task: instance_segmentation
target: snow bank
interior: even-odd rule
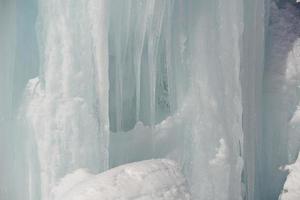
[[[284,186],[281,196],[278,198],[281,200],[299,200],[300,198],[300,154],[299,152],[298,158],[294,164],[286,166],[286,168],[289,172],[289,174],[285,183]]]
[[[93,175],[88,173],[82,169],[78,170],[73,173],[66,176],[61,180],[59,184],[53,191],[53,199],[58,200],[119,200],[134,200],[189,200],[190,198],[185,178],[183,177],[177,164],[172,161],[164,159],[159,159],[157,160],[149,160],[123,165],[112,169],[97,175]]]

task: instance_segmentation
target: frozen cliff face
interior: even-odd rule
[[[147,200],[190,200],[189,192],[186,180],[181,173],[179,166],[172,161],[168,160],[149,160],[128,164],[117,167],[96,175],[89,174],[83,170],[78,170],[71,174],[67,174],[53,190],[53,199],[58,200],[94,200],[98,199],[107,200],[128,199]]]
[[[299,35],[300,31],[299,26],[299,10],[287,2],[284,8],[278,8],[274,2],[272,5],[269,32],[269,37],[267,49],[267,63],[265,68],[264,81],[264,133],[263,142],[265,140],[263,150],[264,154],[263,165],[265,178],[263,180],[263,199],[277,199],[282,188],[286,177],[286,172],[279,170],[280,167],[295,161],[298,154],[300,145],[299,138],[299,113],[298,109],[299,103],[299,84],[300,77],[299,71],[300,67],[299,63],[300,59],[299,54]]]
[[[298,155],[298,158],[294,164],[289,165],[285,167],[286,168],[284,169],[289,171],[289,174],[283,188],[282,194],[280,195],[279,200],[295,200],[300,199],[300,160]]]
[[[260,180],[264,178],[263,169],[273,168],[273,165],[263,168],[265,157],[259,156],[265,142],[270,147],[267,138],[263,138],[261,121],[262,75],[264,64],[264,43],[268,1],[254,0],[209,1],[205,0],[65,0],[30,0],[26,6],[23,0],[1,0],[0,9],[9,11],[0,12],[1,32],[0,89],[0,109],[0,137],[0,155],[5,166],[0,180],[0,200],[53,200],[52,192],[61,178],[79,168],[87,168],[95,174],[126,163],[154,158],[170,158],[178,162],[191,188],[191,198],[197,200],[222,200],[259,199]],[[161,195],[156,189],[164,184],[164,176],[169,174],[163,170],[151,180],[158,184],[149,186],[154,195]],[[90,188],[83,186],[79,189],[87,193]],[[126,193],[126,184],[118,188]],[[105,183],[99,179],[99,185],[105,187]],[[128,191],[127,198],[136,193]],[[69,198],[76,198],[71,192]],[[96,180],[97,176],[87,175]],[[20,19],[14,24],[15,19]]]

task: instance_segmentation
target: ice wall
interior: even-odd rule
[[[0,190],[1,199],[14,200],[24,199],[37,200],[53,200],[52,190],[62,177],[78,168],[87,168],[93,172],[97,173],[111,167],[151,158],[170,158],[177,161],[183,169],[191,189],[192,199],[203,200],[222,200],[259,199],[260,177],[262,173],[262,157],[258,156],[262,146],[261,108],[262,76],[264,57],[265,24],[267,17],[267,1],[216,0],[212,1],[202,0],[110,0],[37,0],[25,5],[24,1],[0,1],[9,12],[0,13],[1,16],[6,16],[1,24],[2,39],[9,42],[0,48],[1,52],[0,69],[1,94],[7,94],[0,103],[1,117],[12,116],[10,122],[2,120],[1,133],[8,144],[15,144],[18,148],[14,150],[8,146],[0,147],[8,170],[13,165],[21,181],[17,187],[12,182],[9,191],[6,187]],[[24,152],[11,159],[9,155],[18,150]],[[3,181],[7,182],[13,172],[9,170]],[[16,193],[15,188],[20,189],[20,197],[10,196]],[[17,24],[4,22],[16,20],[20,16]]]

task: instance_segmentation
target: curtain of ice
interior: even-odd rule
[[[183,98],[182,90],[185,77],[185,67],[182,63],[185,38],[183,21],[185,17],[184,4],[181,0],[168,0],[158,1],[154,0],[140,1],[133,0],[127,1],[114,0],[109,3],[109,37],[110,93],[110,118],[112,131],[117,132],[127,131],[133,128],[137,121],[141,121],[146,125],[152,126],[161,121],[167,116],[174,111],[177,106],[177,102]],[[183,4],[182,9],[178,5]]]
[[[110,117],[112,133],[110,162],[113,166],[132,161],[155,157],[167,157],[172,158],[180,162],[184,168],[189,179],[194,199],[241,199],[241,173],[243,166],[242,157],[242,124],[241,91],[239,79],[241,35],[243,31],[243,6],[242,2],[234,0],[225,3],[221,1],[166,1],[112,1],[109,8],[110,12],[109,46],[110,68]]]
[[[78,168],[87,168],[92,171],[97,172],[102,171],[108,168],[108,139],[109,135],[108,108],[108,81],[107,30],[106,1],[90,0],[68,1],[52,0],[39,0],[38,5],[37,33],[38,32],[40,56],[40,76],[29,81],[25,93],[25,102],[22,108],[22,112],[27,122],[23,125],[28,129],[29,141],[33,141],[29,147],[29,172],[32,183],[30,194],[31,199],[41,199],[46,200],[51,199],[51,190],[60,178]],[[41,196],[37,196],[39,186],[41,190]]]
[[[38,5],[38,20],[28,17],[28,12],[24,12],[23,25],[27,19],[31,26],[25,26],[18,30],[29,29],[37,34],[40,60],[39,77],[30,80],[26,88],[19,116],[20,127],[14,133],[23,133],[22,137],[10,133],[14,124],[1,116],[14,116],[10,99],[15,99],[12,92],[20,97],[25,83],[18,83],[16,89],[12,89],[13,79],[27,81],[35,72],[23,77],[25,66],[33,66],[38,64],[27,62],[20,55],[30,54],[28,48],[32,42],[35,33],[19,34],[13,22],[17,12],[15,5],[22,7],[25,1],[19,0],[17,2],[9,1],[9,18],[0,18],[1,26],[1,40],[10,42],[0,46],[1,63],[0,84],[1,94],[8,94],[0,100],[0,121],[1,137],[10,142],[16,140],[13,136],[27,144],[26,155],[14,153],[26,161],[28,165],[20,173],[23,177],[19,188],[29,185],[29,192],[21,191],[19,197],[8,196],[18,192],[6,188],[14,188],[14,182],[0,191],[7,200],[21,199],[28,194],[30,200],[52,200],[51,191],[61,177],[78,168],[87,168],[94,172],[99,172],[111,167],[129,162],[157,157],[171,158],[179,162],[188,178],[192,193],[192,198],[198,200],[232,200],[241,199],[244,194],[248,200],[257,200],[254,188],[260,165],[256,163],[259,153],[255,152],[260,141],[259,104],[263,63],[265,1],[215,0],[127,0],[63,0],[31,0],[31,5]],[[5,157],[5,170],[11,166],[21,166],[8,158],[11,149],[8,145],[0,146]],[[5,178],[0,180],[5,182],[12,178],[5,174]],[[26,149],[21,145],[12,152]],[[2,24],[7,20],[12,23]],[[15,167],[17,172],[22,167]],[[17,49],[15,43],[19,44]]]
[[[110,99],[109,103],[110,115],[110,129],[112,129],[110,151],[111,151],[110,162],[111,166],[114,166],[133,161],[156,157],[169,156],[171,151],[177,146],[176,142],[178,134],[184,135],[174,128],[175,124],[172,125],[173,133],[169,135],[170,131],[166,126],[174,121],[173,116],[181,106],[188,83],[185,49],[186,45],[186,35],[185,31],[186,10],[184,1],[180,0],[146,0],[142,1],[136,0],[124,1],[120,0],[110,1],[109,8],[109,57]],[[162,137],[164,131],[170,137]]]
[[[221,1],[176,1],[112,1],[109,8],[110,12],[109,46],[110,68],[110,118],[112,134],[110,149],[111,154],[110,161],[112,166],[153,157],[167,157],[175,159],[181,163],[185,170],[190,182],[193,198],[198,199],[241,199],[243,161],[242,100],[240,78],[242,36],[245,17],[243,13],[244,7],[243,2],[234,0],[225,3]],[[259,6],[265,6],[263,1],[261,4],[253,4],[249,12],[254,13]],[[249,59],[249,67],[258,65]],[[262,17],[263,22],[258,26],[263,30],[264,18]],[[253,52],[262,46],[253,46]],[[247,45],[254,41],[247,38]],[[254,182],[250,187],[254,188]]]
[[[111,1],[104,7],[103,2],[91,1],[39,1],[38,27],[41,58],[41,70],[39,78],[31,80],[27,88],[25,112],[33,131],[37,146],[37,158],[41,171],[40,179],[43,199],[51,198],[51,189],[60,177],[72,170],[81,167],[85,167],[95,171],[104,170],[107,161],[108,127],[112,130],[109,160],[111,167],[129,162],[156,157],[167,157],[179,161],[184,169],[189,180],[194,199],[242,199],[242,185],[241,180],[243,165],[242,98],[240,80],[241,50],[244,19],[243,11],[244,7],[243,2],[233,0],[229,2],[217,1],[190,1],[186,2],[181,0]],[[108,29],[103,21],[103,10],[109,12]],[[106,55],[109,59],[109,76],[106,70]],[[108,106],[109,110],[110,125],[108,125]],[[110,85],[108,94],[108,77]]]

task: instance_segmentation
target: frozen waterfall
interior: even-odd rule
[[[93,199],[114,200],[120,198],[128,200],[174,200],[274,200],[279,198],[287,175],[284,166],[295,162],[300,149],[299,124],[299,44],[299,8],[290,2],[268,0],[106,0],[0,0],[0,200],[28,200]],[[284,188],[293,188],[288,180]]]

